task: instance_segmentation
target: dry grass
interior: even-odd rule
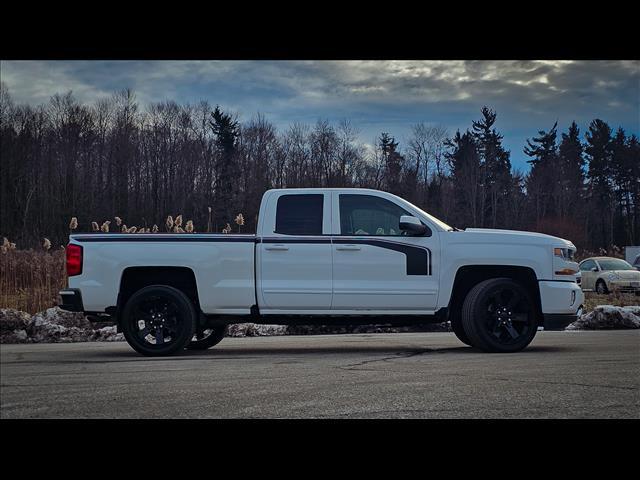
[[[64,249],[59,249],[46,251],[42,250],[17,250],[13,249],[0,254],[0,308],[13,308],[31,313],[35,313],[57,305],[58,290],[66,287],[67,281],[65,265],[66,261]]]
[[[634,294],[628,293],[613,292],[606,295],[600,295],[594,292],[585,292],[584,314],[585,313],[592,311],[596,306],[601,305],[626,306],[640,305],[640,297]]]

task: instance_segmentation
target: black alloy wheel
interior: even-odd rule
[[[488,352],[514,352],[522,350],[531,342],[537,331],[538,324],[535,306],[531,295],[522,285],[508,278],[497,278],[483,281],[474,287],[466,297],[463,306],[462,321],[465,332],[473,346]]]
[[[192,301],[182,292],[172,287],[161,285],[153,285],[140,290],[131,297],[125,306],[122,318],[122,329],[125,337],[132,348],[145,355],[168,355],[183,350],[194,335],[197,317]]]

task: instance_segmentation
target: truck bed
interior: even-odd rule
[[[203,312],[209,314],[249,314],[251,306],[256,304],[255,287],[255,266],[254,261],[256,236],[247,234],[96,234],[71,235],[70,242],[82,246],[84,258],[84,269],[81,274],[69,278],[69,287],[81,289],[85,311],[104,311],[105,306],[116,306],[121,277],[127,268],[170,267],[185,267],[191,269],[194,273],[198,287],[200,304]]]

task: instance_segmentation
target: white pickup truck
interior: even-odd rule
[[[247,322],[270,324],[370,324],[401,325],[451,321],[452,330],[462,342],[488,352],[515,352],[527,347],[541,325],[546,329],[561,329],[576,319],[585,297],[576,282],[578,266],[574,260],[575,246],[569,241],[538,233],[502,230],[453,228],[399,197],[382,191],[363,189],[308,189],[271,189],[264,194],[259,213],[256,235],[224,234],[72,234],[67,250],[68,288],[60,292],[62,309],[86,313],[91,320],[114,319],[132,348],[145,355],[166,355],[186,349],[203,349],[216,345],[225,335],[227,324]]]

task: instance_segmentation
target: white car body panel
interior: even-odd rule
[[[543,234],[503,230],[469,229],[462,231],[448,231],[441,222],[397,196],[384,192],[365,189],[283,189],[267,191],[263,196],[256,235],[210,234],[96,234],[72,235],[69,242],[83,246],[83,272],[69,278],[69,287],[80,289],[85,311],[100,312],[116,305],[123,271],[129,267],[186,267],[194,272],[201,311],[208,314],[247,315],[255,305],[263,315],[430,315],[449,305],[456,274],[461,267],[480,265],[527,267],[531,269],[539,283],[543,314],[574,314],[585,298],[572,275],[556,275],[560,268],[578,268],[576,263],[553,255],[554,247],[575,248],[569,241]],[[377,196],[396,204],[420,220],[431,230],[431,236],[342,235],[340,230],[339,197],[340,193]],[[322,235],[295,236],[275,233],[277,200],[281,195],[323,194]],[[575,292],[575,301],[568,305],[570,293]]]

